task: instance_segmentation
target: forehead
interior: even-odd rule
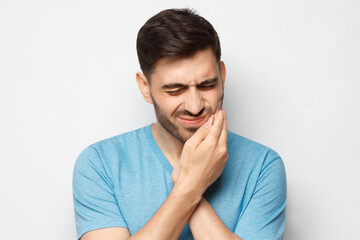
[[[214,55],[213,51],[209,48],[209,49],[199,51],[191,57],[178,59],[172,58],[161,59],[156,62],[155,68],[151,76],[151,83],[158,85],[177,83],[185,84],[198,83],[206,79],[218,77],[219,71],[218,64]]]

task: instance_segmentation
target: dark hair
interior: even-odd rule
[[[168,9],[162,11],[149,19],[138,32],[137,41],[137,52],[140,65],[141,68],[146,77],[150,80],[150,76],[154,69],[157,61],[163,58],[181,58],[193,56],[197,51],[206,49],[210,47],[213,51],[217,61],[219,63],[221,56],[221,51],[219,39],[217,33],[211,24],[205,19],[197,14],[193,10],[187,9]]]

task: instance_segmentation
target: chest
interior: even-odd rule
[[[160,167],[155,169],[146,171],[141,171],[142,174],[132,174],[131,178],[123,176],[118,179],[114,189],[119,209],[128,226],[130,233],[134,234],[146,224],[161,206],[170,193],[173,187],[170,173]],[[235,191],[226,184],[222,176],[205,192],[205,197],[212,206],[215,211],[229,229],[233,230],[240,215],[242,203],[242,195],[241,191]],[[188,226],[186,225],[180,239],[192,239]]]

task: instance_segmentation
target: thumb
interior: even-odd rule
[[[212,126],[214,118],[214,114],[212,114],[206,123],[205,123],[196,131],[192,137],[187,140],[185,144],[195,148],[197,148],[199,144],[203,141],[209,132],[210,131],[210,127]]]

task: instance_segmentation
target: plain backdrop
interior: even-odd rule
[[[282,156],[287,170],[288,198],[285,240],[314,239],[359,239],[360,186],[360,2],[356,0],[315,0],[311,1],[267,0],[212,1],[206,0],[174,2],[167,0],[140,1],[48,0],[0,0],[0,227],[0,239],[22,239],[53,240],[76,239],[72,199],[72,170],[77,156],[86,146],[102,139],[141,127],[155,121],[152,106],[144,102],[136,85],[135,74],[139,69],[135,46],[137,32],[147,19],[164,8],[183,7],[194,8],[214,25],[220,37],[227,74],[225,90],[225,107],[229,120],[229,129],[237,133],[271,147]]]

